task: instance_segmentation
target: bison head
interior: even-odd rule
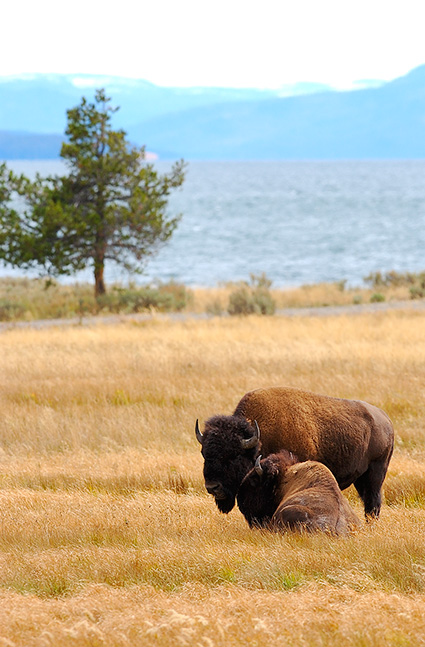
[[[224,513],[230,512],[234,506],[238,489],[245,475],[253,467],[260,445],[258,424],[254,421],[254,427],[244,418],[233,416],[216,416],[207,420],[205,424],[205,432],[201,434],[197,420],[195,430],[197,439],[202,446],[202,454],[204,458],[204,477],[206,490],[215,497],[216,504],[220,511]]]
[[[237,497],[238,507],[248,522],[250,526],[265,526],[270,522],[280,502],[279,490],[287,468],[298,461],[297,457],[290,452],[284,450],[278,454],[272,454],[262,460],[259,455],[254,466],[245,476],[238,491]]]

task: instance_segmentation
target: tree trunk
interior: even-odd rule
[[[95,253],[93,258],[94,262],[95,293],[96,300],[107,292],[104,281],[104,270],[106,245],[104,232],[100,226],[96,233]],[[102,210],[99,206],[99,213],[102,214]]]
[[[100,296],[106,293],[106,290],[104,280],[104,265],[103,261],[99,261],[101,262],[96,262],[94,271],[95,283],[95,297],[96,299]]]

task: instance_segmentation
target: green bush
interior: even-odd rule
[[[259,309],[257,309],[251,289],[246,285],[241,285],[229,295],[228,313],[231,315],[247,315],[259,312]]]
[[[0,321],[11,321],[22,318],[26,311],[26,307],[22,304],[18,302],[14,302],[7,299],[0,299]]]
[[[183,311],[187,306],[193,302],[193,295],[191,291],[187,289],[185,285],[171,281],[167,283],[158,283],[157,289],[160,295],[166,296],[170,303],[170,310],[177,311]]]
[[[181,311],[188,306],[193,298],[193,293],[183,285],[173,282],[142,286],[131,284],[127,287],[115,286],[95,301],[92,285],[75,283],[64,285],[51,280],[4,277],[0,279],[0,321],[12,321],[26,319],[40,319],[82,317],[88,315],[95,315],[102,311],[114,313],[136,313],[153,309],[163,312]]]
[[[136,313],[148,310],[154,308],[162,311],[170,309],[171,297],[166,295],[162,295],[155,289],[148,287],[137,289],[133,289],[115,288],[110,292],[100,296],[97,301],[100,309],[107,310],[114,313]]]
[[[206,305],[206,313],[213,316],[222,316],[223,312],[223,308],[222,304],[219,299],[216,299]]]
[[[107,311],[117,313],[137,313],[147,311],[153,309],[163,312],[180,311],[186,307],[192,296],[185,286],[173,282],[166,284],[159,284],[155,286],[146,286],[138,288],[132,285],[128,288],[117,287],[113,288],[110,292],[98,297],[98,307]]]
[[[410,299],[425,298],[425,272],[421,272],[417,277],[417,284],[411,287],[410,288]]]
[[[396,287],[413,285],[418,279],[418,275],[410,272],[403,273],[392,270],[382,274],[380,271],[372,272],[367,276],[363,278],[364,282],[374,288],[381,287]]]
[[[251,274],[250,279],[250,283],[245,282],[241,282],[229,296],[229,302],[227,310],[230,315],[246,315],[253,314],[272,315],[275,311],[275,303],[270,293],[271,282],[264,273],[259,276]]]
[[[370,298],[370,302],[373,303],[383,302],[385,301],[385,297],[383,294],[379,293],[373,293]]]
[[[276,307],[275,302],[268,291],[263,288],[258,288],[260,289],[255,290],[253,295],[256,307],[260,314],[265,315],[274,315]]]
[[[417,286],[412,286],[409,291],[410,293],[410,298],[413,299],[418,299],[425,298],[425,287]]]

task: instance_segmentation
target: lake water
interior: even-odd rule
[[[374,270],[421,271],[425,269],[425,160],[408,161],[192,162],[188,165],[187,178],[183,186],[170,200],[170,214],[181,212],[184,216],[169,243],[147,264],[144,274],[137,280],[144,282],[157,278],[163,281],[172,279],[190,286],[198,285],[213,286],[225,281],[248,280],[250,275],[265,272],[276,287],[345,279],[352,285],[360,285],[364,277]],[[32,176],[36,170],[42,174],[63,173],[64,168],[59,162],[23,161],[8,164],[16,170]],[[117,267],[106,271],[107,280],[128,280]],[[168,170],[170,165],[162,161],[158,166],[161,172]],[[91,279],[91,273],[77,277]],[[11,273],[2,269],[3,274]]]

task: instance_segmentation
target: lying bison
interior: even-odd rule
[[[324,464],[331,470],[342,490],[353,483],[363,501],[366,516],[378,517],[381,505],[381,490],[393,449],[394,434],[391,421],[383,411],[372,405],[362,401],[340,399],[286,387],[275,387],[251,391],[244,395],[231,416],[215,416],[207,420],[203,435],[196,420],[196,438],[202,445],[205,485],[208,492],[213,495],[220,512],[228,513],[234,506],[236,495],[243,478],[254,465],[257,456],[261,453],[264,457],[285,449],[295,454],[299,461],[314,460]]]
[[[254,468],[244,477],[237,495],[238,506],[250,526],[266,526],[274,530],[301,529],[308,531],[325,531],[339,535],[344,535],[360,526],[360,521],[341,492],[335,478],[326,466],[316,461],[308,461],[296,463],[293,455],[284,450],[278,454],[272,454],[262,460],[258,457]]]

